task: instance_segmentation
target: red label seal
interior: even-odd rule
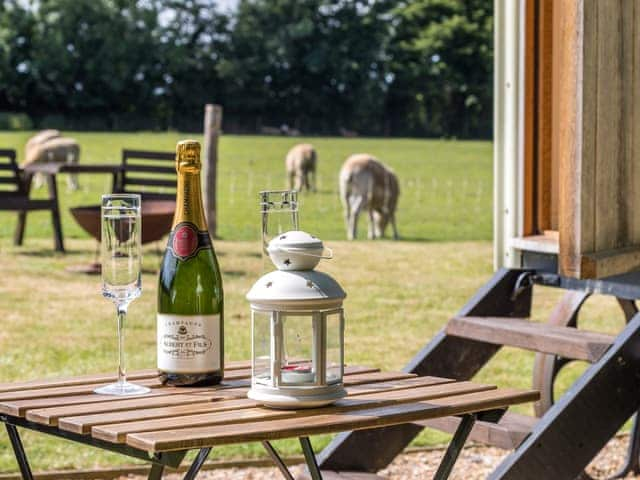
[[[196,231],[189,225],[183,225],[176,230],[173,237],[172,248],[175,254],[179,257],[185,258],[189,257],[194,253],[198,246],[198,236]]]

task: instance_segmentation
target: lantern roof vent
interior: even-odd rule
[[[252,287],[246,296],[253,307],[274,310],[309,310],[333,308],[339,308],[342,304],[346,294],[337,281],[325,273],[313,270],[292,271],[276,270],[261,277]]]
[[[273,238],[269,243],[266,250],[275,266],[280,270],[292,271],[295,270],[311,270],[316,267],[321,259],[328,259],[332,258],[331,250],[327,248],[329,255],[325,254],[325,249],[322,240],[304,231],[288,231]]]

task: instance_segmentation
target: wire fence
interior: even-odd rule
[[[464,178],[457,182],[450,178],[414,176],[399,179],[401,192],[397,212],[398,229],[413,239],[462,240],[466,239],[483,240],[491,238],[492,199],[490,179]],[[259,238],[258,192],[262,190],[283,189],[289,188],[285,176],[276,172],[267,173],[255,172],[237,172],[229,171],[219,176],[218,194],[221,234],[227,238]],[[346,237],[343,215],[343,207],[340,199],[337,175],[330,175],[319,173],[317,177],[316,192],[302,192],[299,197],[300,219],[301,228],[306,229],[326,238],[340,239]],[[361,214],[359,232],[366,232],[366,214]]]

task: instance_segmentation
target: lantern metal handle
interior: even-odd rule
[[[324,259],[333,259],[333,252],[331,248],[327,247],[323,247],[323,254],[325,250],[328,251],[328,255],[322,255],[324,254],[319,255],[307,252],[305,248],[287,247],[283,247],[279,246],[275,249],[287,253],[293,253],[301,255],[306,256]]]

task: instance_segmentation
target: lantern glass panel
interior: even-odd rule
[[[281,384],[310,385],[315,384],[317,376],[316,362],[316,355],[314,347],[314,335],[313,324],[311,315],[297,315],[287,314],[282,316],[283,322],[283,341],[281,375]]]
[[[262,312],[252,311],[253,337],[253,379],[258,383],[270,385],[271,381],[271,312]]]
[[[342,381],[342,312],[335,312],[326,315],[326,380],[327,384],[338,383]]]

